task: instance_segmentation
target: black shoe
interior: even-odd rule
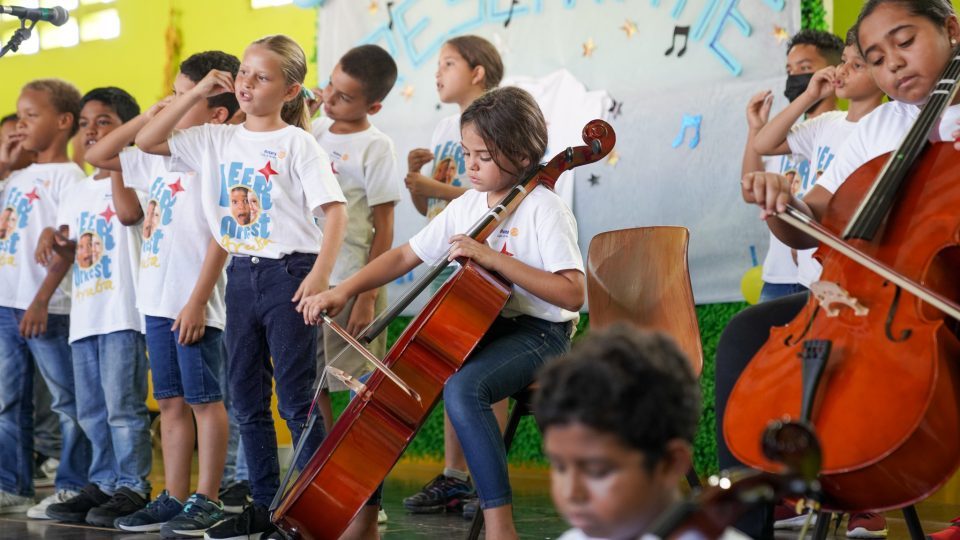
[[[114,528],[114,524],[117,519],[130,515],[146,507],[147,501],[143,496],[126,487],[120,487],[107,502],[90,510],[87,514],[86,518],[86,522],[91,525],[109,528]]]
[[[110,500],[110,497],[104,493],[94,484],[88,484],[82,488],[78,495],[64,502],[52,504],[47,508],[46,513],[50,519],[67,522],[77,522],[81,523],[85,522],[86,516],[90,510],[103,504]]]
[[[206,530],[204,538],[210,540],[218,540],[238,538],[261,538],[277,531],[270,519],[270,515],[267,508],[254,503],[246,506],[240,514]]]
[[[421,491],[403,500],[404,507],[410,512],[416,514],[452,512],[461,512],[463,501],[473,495],[475,491],[468,478],[466,482],[440,474],[429,483],[423,487]]]
[[[242,512],[244,507],[252,502],[249,484],[246,480],[230,483],[226,488],[221,489],[219,493],[219,498],[223,505],[223,510],[225,513],[238,514]]]

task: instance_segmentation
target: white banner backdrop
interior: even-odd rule
[[[740,279],[766,251],[767,229],[757,218],[758,212],[740,201],[739,172],[746,134],[745,105],[752,93],[769,88],[779,96],[783,89],[786,39],[800,27],[800,0],[327,0],[319,11],[317,67],[320,81],[325,81],[341,55],[356,44],[373,43],[385,47],[398,63],[400,78],[373,122],[394,139],[403,169],[409,149],[428,146],[432,130],[441,118],[457,113],[456,106],[440,104],[435,88],[436,55],[445,40],[461,34],[477,34],[490,40],[502,52],[507,81],[535,91],[554,133],[560,125],[570,132],[562,141],[552,140],[547,159],[565,145],[578,143],[583,122],[599,113],[615,127],[618,141],[614,154],[602,162],[579,168],[560,190],[571,203],[579,224],[580,246],[585,255],[592,236],[612,229],[656,225],[681,225],[691,229],[690,267],[697,303],[741,300]],[[395,244],[402,244],[425,224],[406,195],[396,212]],[[411,274],[390,285],[392,299],[414,279]],[[775,108],[786,101],[778,96]]]

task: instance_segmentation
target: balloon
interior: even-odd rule
[[[759,300],[763,284],[762,277],[762,266],[754,266],[745,272],[741,280],[741,291],[745,300],[751,305],[756,304]]]

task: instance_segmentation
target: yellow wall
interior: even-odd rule
[[[309,60],[315,51],[316,10],[291,6],[251,9],[249,0],[116,0],[121,20],[121,36],[114,40],[84,43],[72,48],[43,51],[34,55],[0,57],[0,116],[15,111],[17,97],[23,84],[35,78],[58,77],[70,81],[83,92],[99,86],[118,86],[130,92],[144,108],[166,95],[169,91],[165,86],[165,66],[168,60],[166,37],[171,19],[171,9],[178,13],[182,39],[182,59],[202,50],[217,49],[241,56],[244,48],[253,40],[268,34],[283,33],[292,37],[303,47]],[[318,75],[310,71],[307,83],[315,84]],[[36,32],[31,39],[38,39]]]
[[[834,16],[834,23],[833,27],[835,32],[838,36],[845,37],[846,33],[849,29],[855,23],[863,2],[852,0],[835,0],[833,4]],[[960,10],[960,0],[953,0],[954,9]]]

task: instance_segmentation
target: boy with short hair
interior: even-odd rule
[[[38,246],[38,257],[45,261],[54,252],[74,259],[70,331],[79,423],[94,448],[88,483],[75,498],[48,506],[46,514],[53,519],[113,528],[114,520],[143,508],[150,493],[149,474],[152,457],[146,404],[146,361],[141,316],[136,307],[135,283],[139,263],[140,229],[122,226],[112,199],[110,173],[98,170],[74,185],[67,191],[57,213],[57,233],[52,228],[45,231]],[[118,88],[96,88],[84,96],[80,119],[81,135],[84,147],[89,148],[107,134],[139,114],[139,106],[128,93]]]
[[[67,336],[70,320],[70,300],[64,279],[71,262],[57,257],[50,261],[46,272],[34,258],[34,248],[44,229],[53,225],[66,192],[85,175],[67,156],[67,144],[78,128],[81,97],[75,86],[57,79],[34,80],[23,87],[18,103],[19,122],[16,137],[5,140],[0,151],[0,178],[14,169],[25,152],[36,152],[36,163],[12,173],[7,180],[0,203],[0,284],[0,349],[0,440],[0,513],[35,511],[33,481],[33,357],[53,396],[52,408],[58,415],[63,438],[61,458],[56,477],[56,492],[40,503],[40,507],[75,496],[86,482],[90,456],[89,444],[78,423],[73,370]]]
[[[665,335],[618,325],[607,329],[593,331],[577,343],[568,354],[547,364],[538,376],[539,388],[535,401],[536,420],[543,434],[545,451],[551,466],[551,492],[558,510],[575,528],[562,535],[561,540],[585,540],[589,539],[634,540],[643,537],[658,516],[680,500],[679,484],[691,466],[693,441],[700,412],[699,384],[690,364],[673,341]],[[724,538],[744,538],[730,529]]]
[[[330,287],[336,286],[371,260],[390,249],[393,241],[394,206],[400,199],[400,178],[393,141],[370,123],[369,117],[379,112],[397,77],[397,67],[390,54],[377,45],[363,45],[351,49],[341,57],[320,97],[324,114],[312,123],[312,132],[328,155],[347,202],[348,218],[347,231],[330,278]],[[334,319],[352,334],[357,336],[386,306],[386,290],[380,287],[352,298]],[[326,364],[336,359],[335,367],[355,375],[366,366],[365,360],[325,325],[318,348],[318,378]],[[333,423],[329,392],[330,379],[325,377],[326,385],[319,401],[326,432],[330,432]],[[386,334],[382,333],[367,347],[373,354],[382,358],[386,349]]]
[[[200,186],[205,180],[168,157],[153,155],[129,146],[143,126],[166,104],[166,99],[98,141],[85,155],[90,163],[108,170],[122,170],[122,178],[114,177],[113,198],[119,215],[128,214],[126,226],[143,219],[137,304],[146,321],[146,336],[154,393],[159,405],[164,434],[162,441],[166,490],[143,509],[115,521],[119,529],[135,532],[159,531],[164,538],[198,535],[223,520],[224,508],[218,497],[228,438],[228,423],[221,390],[224,359],[222,337],[225,318],[223,268],[227,255],[210,233],[203,214]],[[183,62],[173,85],[176,96],[189,92],[212,68],[236,74],[240,64],[238,58],[220,51],[207,51],[191,56]],[[177,126],[183,129],[206,123],[223,124],[240,108],[233,93],[226,93],[198,102]],[[190,493],[190,473],[195,441],[199,456],[197,492]],[[143,207],[137,193],[141,193],[150,200]],[[194,437],[194,416],[198,424]]]

